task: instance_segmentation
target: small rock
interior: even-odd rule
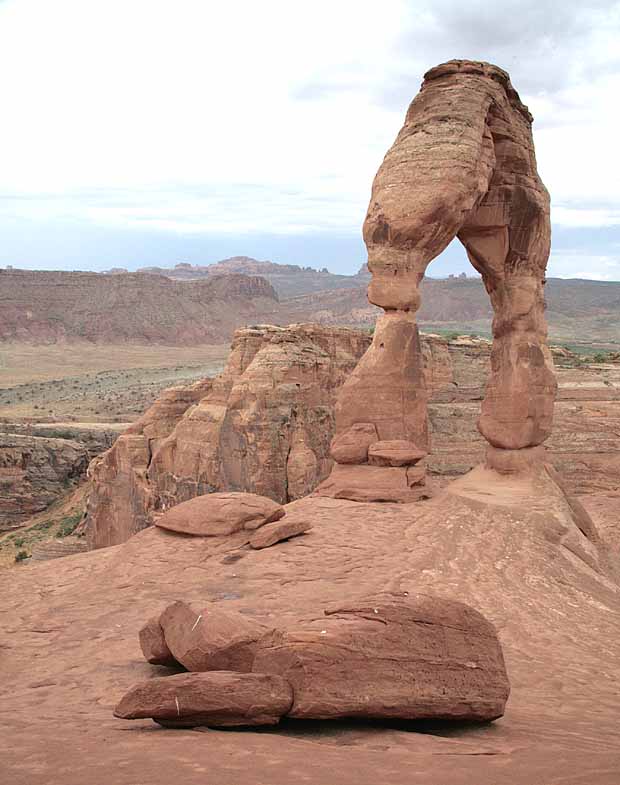
[[[169,666],[175,666],[179,664],[174,658],[165,641],[163,630],[159,622],[159,617],[151,617],[139,632],[139,640],[142,651],[145,658],[150,664]]]
[[[203,495],[177,505],[166,512],[154,522],[156,526],[176,532],[200,536],[209,536],[228,535],[243,529],[253,530],[267,523],[278,520],[284,516],[285,512],[282,506],[268,498],[255,494],[236,492],[223,492]]]
[[[265,525],[253,534],[250,540],[250,544],[253,548],[258,549],[269,547],[283,540],[303,534],[312,528],[312,524],[308,521],[291,519],[285,517],[284,519]]]
[[[152,679],[132,687],[115,708],[114,716],[124,719],[136,719],[151,718],[157,723],[167,727],[183,727],[208,726],[219,727],[269,725],[277,724],[280,718],[287,713],[292,703],[293,697],[291,685],[281,676],[255,673],[235,673],[227,671],[213,671],[208,673],[187,673]]]

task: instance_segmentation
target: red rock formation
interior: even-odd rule
[[[82,477],[88,465],[88,451],[84,445],[70,440],[0,432],[0,532],[19,527],[29,517],[44,510],[60,495],[76,484]]]
[[[237,463],[247,492],[259,485],[263,493],[281,502],[307,494],[327,475],[333,462],[327,448],[333,430],[335,392],[371,340],[367,334],[340,329],[291,327],[243,330],[237,333],[228,368],[216,381],[204,380],[205,396],[198,387],[164,393],[144,417],[107,454],[92,464],[93,489],[88,506],[89,541],[95,545],[116,544],[151,522],[153,512],[201,494],[230,487],[219,466]],[[620,489],[620,443],[616,435],[620,423],[620,365],[599,369],[559,355],[558,376],[561,391],[555,406],[555,430],[549,442],[552,461],[570,488],[580,495],[596,492],[615,493]],[[466,337],[448,341],[438,336],[422,336],[422,350],[434,451],[424,460],[435,486],[466,472],[484,460],[485,442],[475,427],[490,363],[490,342]],[[301,359],[305,367],[319,357],[316,386],[307,372],[299,395],[289,381]],[[230,422],[241,431],[242,448],[229,455],[227,434]],[[375,425],[361,423],[360,429],[369,428],[369,436],[361,441],[362,459],[377,439]],[[296,423],[305,423],[303,430],[282,429],[283,417],[294,417]],[[139,432],[144,428],[154,438],[151,442]],[[251,391],[245,407],[243,390]],[[321,334],[325,351],[316,346]],[[356,449],[354,441],[342,450]],[[340,437],[332,442],[332,452],[340,441]],[[201,396],[200,407],[190,407]],[[270,456],[261,464],[260,454]],[[158,468],[151,469],[155,455]],[[167,448],[160,457],[159,446]]]
[[[257,529],[266,523],[278,520],[284,516],[284,509],[271,499],[254,494],[235,492],[223,492],[199,496],[175,506],[156,519],[155,524],[161,528],[178,533],[200,536],[219,536],[231,534],[238,531]]]
[[[281,677],[254,673],[235,673],[228,671],[211,671],[213,672],[179,674],[163,678],[154,678],[133,687],[115,708],[115,716],[125,719],[152,718],[162,726],[184,728],[204,725],[218,727],[273,725],[286,713],[292,702],[292,690],[287,681]]]
[[[92,548],[120,543],[151,522],[152,512],[213,491],[247,491],[266,496],[281,503],[307,495],[329,473],[332,461],[328,450],[334,426],[333,408],[336,392],[370,343],[370,335],[345,328],[323,328],[312,325],[295,325],[285,328],[269,326],[241,329],[235,335],[227,367],[220,377],[185,390],[179,387],[165,394],[107,453],[94,461],[89,468],[94,487],[88,502],[87,534]]]
[[[426,395],[415,315],[421,303],[419,286],[429,263],[457,236],[465,246],[470,261],[482,276],[494,310],[491,374],[479,424],[482,435],[495,449],[514,450],[540,445],[549,436],[556,385],[546,341],[543,288],[550,243],[549,197],[537,173],[529,112],[521,102],[506,73],[493,65],[468,61],[452,61],[428,71],[420,92],[409,108],[404,125],[376,175],[364,229],[372,278],[368,288],[368,300],[386,311],[378,320],[372,345],[340,393],[336,411],[338,436],[359,422],[375,424],[381,440],[405,439],[427,450]],[[340,490],[337,472],[318,492],[342,497],[350,486],[350,468]],[[411,499],[395,468],[395,495],[402,488],[402,501]],[[487,460],[500,470],[504,464],[498,452],[490,451]],[[362,461],[358,469],[360,485],[366,484],[369,467]]]
[[[153,491],[149,483],[147,473],[153,452],[165,437],[169,435],[183,414],[206,395],[213,384],[209,378],[188,387],[177,387],[166,390],[137,422],[128,428],[108,451],[91,462],[88,473],[93,485],[93,490],[88,499],[86,529],[88,542],[91,547],[104,547],[121,542],[150,523],[150,512],[154,505]]]
[[[171,280],[165,276],[139,273],[108,275],[86,272],[55,272],[0,269],[0,341],[20,341],[32,343],[53,343],[57,341],[107,343],[158,343],[173,345],[227,342],[237,327],[259,321],[276,321],[279,308],[278,295],[268,281],[261,277],[235,274],[211,276],[207,279],[187,284]]]
[[[166,644],[175,660],[191,671],[203,671],[230,670],[240,672],[248,672],[252,670],[257,641],[271,629],[237,612],[223,610],[215,604],[203,607],[199,610],[179,600],[165,608],[159,617],[159,623],[163,632]]]
[[[435,718],[486,722],[502,716],[510,689],[501,648],[493,625],[475,610],[461,603],[436,597],[400,593],[366,598],[326,611],[326,617],[295,630],[275,631],[259,641],[253,672],[277,674],[285,677],[293,686],[294,700],[288,716],[299,718],[367,717],[413,719]]]

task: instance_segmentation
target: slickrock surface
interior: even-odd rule
[[[205,494],[177,505],[155,520],[157,526],[174,532],[199,536],[223,536],[242,530],[254,530],[267,523],[278,520],[284,516],[284,508],[269,498],[255,494],[235,492]]]
[[[24,520],[48,507],[57,497],[77,483],[83,475],[88,464],[88,453],[84,445],[69,440],[5,433],[0,433],[0,532],[18,527]]]
[[[296,779],[318,785],[337,780],[338,785],[376,785],[377,777],[391,785],[531,785],[616,785],[620,761],[617,740],[620,704],[620,591],[603,547],[589,541],[574,524],[566,501],[547,476],[508,479],[480,469],[450,485],[450,492],[413,505],[365,504],[311,496],[287,505],[287,518],[313,521],[312,534],[260,550],[246,549],[243,531],[224,538],[181,537],[152,526],[122,545],[48,563],[21,566],[0,576],[3,605],[3,639],[0,651],[3,749],[2,764],[6,779],[18,785],[132,785],[139,781],[169,785],[172,776],[188,785],[231,785],[288,785]],[[150,720],[122,722],[112,716],[113,708],[133,684],[163,673],[144,661],[136,632],[148,618],[179,597],[201,608],[207,603],[234,610],[268,626],[294,630],[323,616],[323,608],[351,606],[358,600],[386,591],[430,594],[471,605],[492,622],[498,632],[512,689],[504,717],[488,727],[428,728],[420,735],[413,725],[327,724],[319,728],[287,721],[274,733],[156,730]]]
[[[164,609],[159,618],[165,641],[174,659],[190,671],[230,670],[240,672],[250,672],[252,668],[258,639],[268,632],[268,628],[241,614],[230,610],[224,610],[214,605],[203,607],[199,610],[182,601],[177,601]]]
[[[115,715],[120,718],[131,719],[151,717],[158,723],[166,727],[189,728],[199,725],[227,727],[277,724],[280,719],[288,710],[292,702],[292,690],[290,684],[280,676],[249,673],[234,673],[227,671],[215,671],[208,673],[179,674],[163,678],[154,678],[133,687],[123,698],[115,709]]]
[[[287,632],[275,631],[259,641],[253,671],[283,675],[293,685],[294,701],[288,716],[302,718],[363,717],[413,719],[446,719],[485,722],[502,716],[509,692],[509,685],[501,649],[493,626],[476,611],[463,604],[435,597],[400,593],[379,595],[326,611],[326,618]]]

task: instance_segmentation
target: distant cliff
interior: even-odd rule
[[[279,305],[277,294],[269,282],[261,277],[236,274],[210,276],[206,279],[187,283],[175,281],[161,275],[138,273],[108,275],[86,272],[55,272],[12,270],[0,270],[0,341],[16,341],[44,343],[87,341],[97,343],[156,343],[177,345],[228,342],[235,328],[260,321],[273,321]]]

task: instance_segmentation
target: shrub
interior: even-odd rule
[[[29,554],[24,550],[21,550],[16,553],[15,558],[15,562],[20,562],[28,558],[29,558]]]
[[[61,520],[60,526],[56,534],[56,538],[62,538],[71,535],[75,530],[79,524],[82,518],[82,512],[78,512],[66,517]]]

